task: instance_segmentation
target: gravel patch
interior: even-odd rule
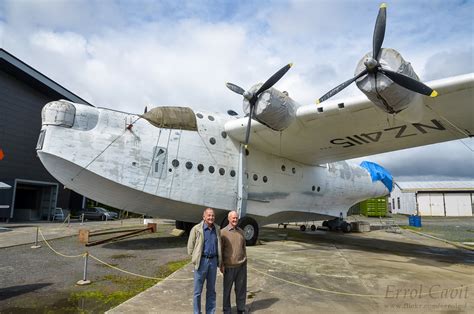
[[[89,257],[87,279],[93,282],[85,287],[76,285],[77,281],[83,279],[84,257],[67,258],[56,254],[42,241],[40,249],[30,249],[31,244],[0,249],[0,313],[50,312],[57,313],[91,313],[104,312],[157,283],[159,280],[134,276],[120,272]],[[53,248],[64,255],[79,255],[86,252],[111,265],[140,275],[158,278],[164,277],[188,263],[189,259],[186,252],[186,237],[176,237],[169,234],[175,225],[159,223],[157,233],[149,233],[115,242],[89,247],[79,243],[77,235],[48,241]]]

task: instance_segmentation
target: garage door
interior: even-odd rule
[[[419,214],[423,216],[445,216],[444,210],[444,206],[443,195],[442,193],[419,193],[417,195]]]
[[[446,216],[472,216],[471,199],[470,193],[445,193]]]

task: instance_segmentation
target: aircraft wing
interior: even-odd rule
[[[410,123],[399,120],[379,109],[364,96],[342,100],[330,100],[318,105],[307,105],[297,108],[296,119],[286,130],[280,132],[272,130],[256,121],[252,121],[251,133],[248,149],[252,148],[303,163],[313,165],[344,160],[403,149],[469,137],[474,134],[474,73],[467,74],[426,83],[438,92],[440,96],[433,98],[423,97],[423,119],[418,123]],[[226,123],[225,130],[232,138],[244,142],[248,118],[240,118]]]

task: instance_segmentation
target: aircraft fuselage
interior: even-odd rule
[[[224,130],[225,123],[234,118],[227,115],[196,111],[197,131],[164,128],[156,127],[138,115],[61,101],[47,104],[43,110],[43,125],[37,149],[38,155],[49,172],[68,188],[97,201],[125,210],[146,214],[156,217],[196,222],[201,220],[203,207],[215,208],[218,221],[224,218],[226,211],[236,209],[239,195],[239,157],[241,144],[228,136]],[[246,167],[242,173],[246,190],[247,213],[262,224],[290,221],[315,220],[345,214],[350,206],[364,199],[385,195],[389,192],[380,181],[373,182],[368,172],[359,166],[341,162],[316,166],[303,164],[253,149],[250,141],[246,157]]]

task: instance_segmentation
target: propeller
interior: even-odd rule
[[[258,99],[259,95],[270,88],[280,80],[292,66],[292,63],[286,65],[279,70],[263,83],[263,85],[255,92],[246,91],[242,88],[232,83],[226,83],[226,86],[232,91],[242,96],[249,101],[250,110],[249,111],[249,118],[247,127],[246,131],[245,142],[245,146],[247,147],[249,141],[250,133],[251,122],[253,115],[256,103]]]
[[[379,10],[374,30],[373,37],[372,57],[368,58],[364,63],[366,69],[361,72],[354,77],[339,85],[328,92],[316,101],[316,103],[322,102],[333,96],[364,75],[374,76],[380,73],[386,76],[399,85],[407,89],[420,94],[432,97],[436,97],[438,94],[437,92],[421,82],[405,75],[383,68],[379,62],[380,56],[379,56],[384,38],[386,25],[386,4],[382,3]]]

